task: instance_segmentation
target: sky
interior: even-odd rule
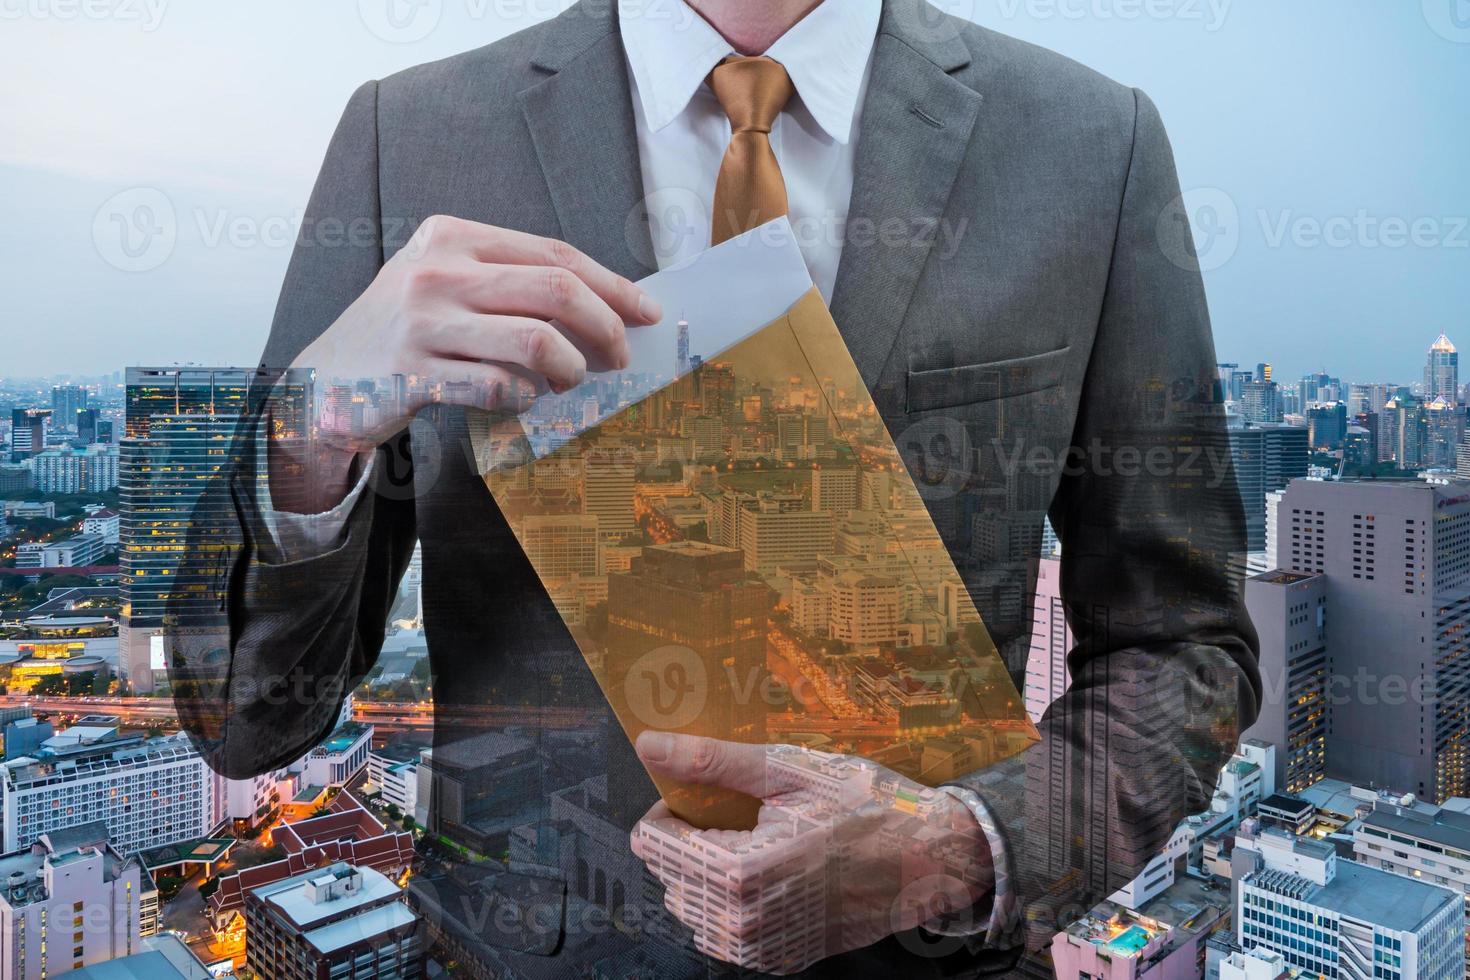
[[[0,105],[0,377],[107,373],[138,363],[254,364],[262,349],[295,226],[340,110],[361,81],[491,42],[561,10],[562,0],[0,0],[0,55],[6,94]],[[1050,47],[1149,93],[1169,126],[1205,269],[1220,360],[1248,366],[1270,360],[1282,379],[1320,369],[1352,381],[1412,382],[1421,376],[1426,349],[1440,332],[1470,346],[1470,126],[1463,101],[1470,90],[1470,0],[938,0],[937,5],[989,27]]]

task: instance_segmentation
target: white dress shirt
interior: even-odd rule
[[[662,270],[709,248],[715,183],[732,131],[727,115],[705,82],[712,69],[736,50],[682,0],[646,0],[641,4],[624,4],[618,21],[629,68],[642,177],[649,213],[654,257]],[[855,149],[882,9],[882,0],[830,0],[819,5],[764,53],[785,66],[797,92],[771,129],[770,139],[787,187],[790,220],[814,283],[830,304],[837,276],[854,179]],[[375,458],[345,500],[326,514],[304,516],[273,511],[266,492],[261,508],[279,561],[319,555],[339,544],[349,517],[377,465]],[[943,787],[971,810],[987,836],[995,869],[994,911],[1006,908],[1011,901],[1003,836],[985,805],[974,793],[955,787]],[[962,916],[952,924],[939,920],[926,924],[930,930],[959,936],[987,931],[996,917],[973,923]]]

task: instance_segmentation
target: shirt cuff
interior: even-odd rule
[[[334,550],[341,544],[350,517],[365,488],[371,480],[377,465],[377,454],[372,454],[356,483],[343,500],[330,510],[319,514],[298,514],[276,510],[270,491],[267,420],[264,414],[256,424],[255,438],[256,452],[256,473],[262,476],[258,483],[257,504],[259,515],[268,535],[273,554],[266,557],[269,564],[283,564],[324,555]]]
[[[961,786],[946,785],[939,788],[964,804],[974,817],[984,833],[990,851],[993,874],[993,885],[989,916],[973,916],[974,907],[937,917],[923,924],[922,928],[933,934],[947,936],[983,936],[990,942],[998,941],[1006,933],[1015,905],[1011,887],[1011,867],[1004,836],[991,811],[976,793]]]

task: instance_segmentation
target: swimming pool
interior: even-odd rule
[[[1128,957],[1137,956],[1148,943],[1152,936],[1143,928],[1135,925],[1129,928],[1105,944],[1104,949],[1111,953],[1117,954]]]

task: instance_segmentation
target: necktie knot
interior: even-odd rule
[[[734,132],[752,132],[769,134],[776,119],[795,94],[795,87],[783,65],[767,57],[729,56],[713,69],[709,77],[710,87],[729,118]]]

